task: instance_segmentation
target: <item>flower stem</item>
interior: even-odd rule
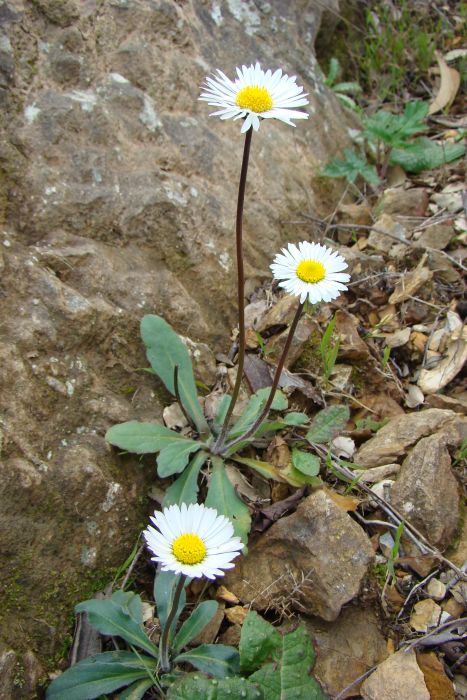
[[[299,303],[293,320],[281,355],[274,375],[273,381],[269,395],[265,405],[261,413],[255,421],[245,433],[229,443],[223,446],[222,453],[224,454],[233,447],[252,436],[267,416],[271,406],[277,389],[284,364],[287,355],[305,303]]]
[[[223,445],[233,411],[239,395],[243,373],[245,353],[245,332],[244,309],[244,283],[243,248],[242,241],[244,200],[248,167],[251,142],[253,131],[251,126],[245,134],[245,139],[237,202],[236,227],[236,242],[238,309],[239,342],[237,371],[237,375],[231,401],[220,433],[213,448],[213,453],[218,453]]]
[[[184,588],[187,576],[182,574],[179,579],[176,588],[173,599],[172,607],[167,617],[166,623],[160,641],[160,668],[163,673],[170,671],[170,667],[169,652],[170,648],[169,637],[172,624],[177,612],[180,598],[180,596]]]

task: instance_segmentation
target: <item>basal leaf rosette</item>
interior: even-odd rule
[[[216,76],[206,78],[199,99],[205,101],[210,105],[222,108],[210,114],[223,120],[244,118],[244,122],[241,129],[242,134],[252,127],[256,132],[259,128],[261,119],[268,119],[272,118],[280,120],[291,126],[295,126],[292,119],[308,119],[308,114],[295,108],[307,105],[308,101],[302,87],[296,84],[296,76],[290,77],[279,69],[273,73],[270,69],[264,71],[258,63],[236,68],[237,78],[233,81],[218,69]]]
[[[149,526],[143,533],[148,547],[154,555],[151,559],[161,564],[162,571],[169,571],[194,578],[206,577],[212,579],[224,575],[224,570],[234,568],[232,561],[244,547],[239,537],[234,537],[234,530],[231,521],[212,508],[208,508],[203,505],[182,503],[181,506],[173,505],[160,512],[156,511],[150,519],[156,527]]]
[[[331,301],[339,296],[341,292],[347,290],[345,283],[350,280],[350,275],[342,271],[348,267],[344,258],[335,251],[318,243],[312,243],[305,241],[296,245],[291,243],[278,254],[270,266],[274,277],[287,292],[296,296],[300,297],[300,303],[308,301],[312,304],[316,304],[322,301],[327,302]]]

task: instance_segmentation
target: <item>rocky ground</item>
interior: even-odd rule
[[[467,355],[464,297],[466,202],[463,193],[462,163],[410,178],[395,168],[381,189],[356,192],[319,176],[319,170],[348,139],[355,118],[324,88],[312,49],[320,21],[332,31],[336,16],[321,14],[321,3],[144,3],[135,0],[0,2],[2,390],[2,442],[0,487],[1,577],[0,700],[37,697],[36,682],[65,663],[70,645],[73,604],[106,586],[116,576],[116,567],[120,568],[168,484],[154,481],[154,460],[120,456],[102,438],[110,424],[132,419],[163,421],[184,430],[183,419],[159,383],[139,369],[147,365],[138,331],[140,316],[160,312],[185,337],[211,412],[221,391],[235,382],[234,277],[232,225],[241,143],[237,126],[209,121],[197,101],[199,83],[214,66],[236,65],[238,52],[276,65],[282,50],[311,95],[310,123],[293,131],[272,125],[254,138],[245,221],[248,346],[244,397],[268,383],[297,303],[270,284],[271,257],[288,240],[325,240],[347,258],[352,278],[348,293],[312,316],[302,316],[281,386],[293,408],[313,416],[324,406],[348,404],[351,418],[332,443],[330,458],[321,452],[323,487],[295,489],[256,478],[232,465],[230,475],[255,517],[249,553],[223,583],[211,592],[222,604],[214,625],[205,634],[206,640],[237,641],[241,624],[250,605],[286,629],[301,615],[316,642],[316,675],[331,698],[466,698],[465,608],[467,547],[464,519],[466,396],[462,370]],[[301,436],[300,428],[257,445],[255,454],[281,468],[289,465],[291,445]],[[337,360],[326,382],[319,341],[334,315],[333,345],[339,340]],[[150,598],[152,572],[141,551],[126,580]],[[438,134],[460,126],[457,112],[448,126],[432,122]],[[118,570],[115,585],[121,585],[126,567]]]

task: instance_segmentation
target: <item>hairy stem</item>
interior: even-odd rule
[[[255,421],[245,433],[224,446],[222,450],[224,454],[236,445],[251,437],[256,431],[267,416],[273,401],[277,389],[284,364],[299,320],[305,303],[299,303],[293,320],[289,330],[288,336],[278,363],[269,395],[265,405],[261,413]]]
[[[218,453],[223,445],[233,411],[239,395],[243,372],[245,353],[245,332],[244,309],[244,282],[243,249],[242,239],[243,225],[243,216],[244,200],[248,167],[251,142],[253,130],[251,126],[245,134],[244,150],[239,184],[236,221],[236,244],[238,309],[239,343],[237,370],[237,375],[231,401],[221,430],[213,449],[213,453]]]
[[[184,588],[187,576],[182,574],[179,579],[174,595],[172,606],[167,618],[160,642],[160,668],[163,673],[170,671],[170,665],[169,652],[170,648],[169,639],[170,631],[172,624],[177,612],[180,598],[180,596]]]

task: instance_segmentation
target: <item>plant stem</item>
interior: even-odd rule
[[[251,142],[253,131],[252,126],[245,134],[244,150],[239,184],[236,220],[236,244],[238,309],[239,342],[237,371],[237,375],[231,401],[221,430],[213,449],[213,453],[218,453],[223,444],[229,425],[232,414],[239,395],[243,372],[245,352],[245,332],[244,309],[244,282],[243,249],[242,241],[244,200],[248,167]]]
[[[255,421],[245,433],[229,443],[223,446],[222,453],[224,454],[233,447],[252,436],[267,416],[271,406],[277,389],[284,364],[299,320],[305,303],[299,303],[293,320],[289,330],[288,336],[278,363],[269,395],[266,403],[261,413]]]
[[[167,618],[160,642],[160,668],[163,673],[170,671],[169,648],[170,650],[169,637],[172,623],[176,615],[181,594],[184,588],[187,576],[182,574],[179,579],[174,595],[172,606]]]

